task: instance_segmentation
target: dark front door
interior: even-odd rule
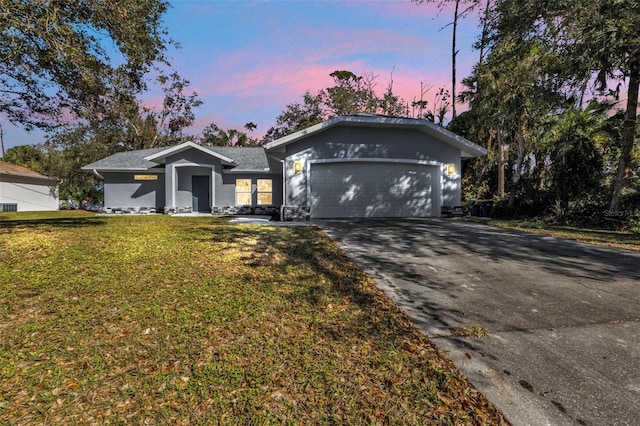
[[[210,193],[210,176],[192,176],[192,207],[194,212],[211,212]]]

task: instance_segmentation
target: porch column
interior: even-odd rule
[[[215,198],[216,179],[215,166],[212,166],[210,170],[210,205],[212,213],[213,211],[213,207],[216,205]]]
[[[167,174],[170,180],[169,183],[169,189],[171,208],[176,208],[176,199],[175,201],[176,193],[177,170],[174,164],[170,164],[168,167],[170,168],[170,173]]]

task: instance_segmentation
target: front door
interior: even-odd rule
[[[210,193],[210,176],[194,176],[192,178],[192,207],[194,212],[211,212]]]

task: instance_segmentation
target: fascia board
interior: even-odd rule
[[[264,146],[267,151],[272,150],[296,141],[303,138],[333,126],[340,122],[343,117],[336,117],[329,120],[323,122],[298,131],[266,144]]]
[[[101,172],[146,172],[161,173],[159,174],[165,173],[165,169],[157,168],[129,168],[107,167],[100,168],[92,167],[85,167],[87,166],[81,168],[81,170],[90,171],[97,170]]]
[[[254,174],[277,174],[277,172],[275,172],[270,169],[239,169],[236,168],[232,169],[223,169],[222,172],[224,174],[237,174],[241,173]]]
[[[266,150],[274,150],[324,130],[342,123],[364,125],[371,125],[385,127],[395,127],[414,128],[431,135],[444,142],[459,149],[463,157],[473,157],[482,156],[487,154],[487,150],[480,146],[450,131],[427,120],[419,119],[400,118],[373,116],[340,116],[299,131],[292,134],[271,142],[265,145]]]
[[[168,148],[167,150],[161,151],[152,155],[145,157],[145,160],[154,162],[158,162],[156,160],[165,158],[173,154],[181,152],[191,148],[198,150],[206,154],[219,159],[229,165],[234,165],[236,164],[234,160],[225,156],[209,150],[203,147],[192,142],[185,142],[185,143]]]
[[[26,173],[14,172],[0,171],[0,175],[9,176],[15,176],[34,179],[51,182],[60,182],[60,179],[43,175],[32,174]]]

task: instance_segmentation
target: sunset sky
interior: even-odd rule
[[[420,96],[420,82],[433,88],[426,97],[430,104],[439,87],[450,89],[450,73],[451,27],[442,28],[452,20],[452,9],[438,10],[437,5],[429,4],[416,5],[408,0],[348,1],[331,0],[320,1],[308,0],[274,1],[263,0],[203,1],[174,1],[164,21],[172,38],[181,44],[181,50],[170,48],[168,52],[173,68],[191,83],[191,91],[196,91],[204,104],[196,110],[197,123],[185,132],[196,135],[207,125],[214,122],[223,129],[233,128],[240,129],[250,120],[258,125],[253,135],[260,137],[275,123],[275,119],[287,104],[298,101],[307,90],[316,92],[333,84],[329,74],[335,70],[349,70],[356,74],[371,73],[377,76],[377,90],[381,94],[388,84],[393,71],[394,92],[409,102]],[[471,48],[479,33],[477,15],[462,20],[458,35],[458,81],[469,74],[479,55]],[[36,131],[29,134],[3,120],[5,147],[44,142],[44,133]],[[161,102],[160,93],[147,93],[143,99],[149,104]]]

